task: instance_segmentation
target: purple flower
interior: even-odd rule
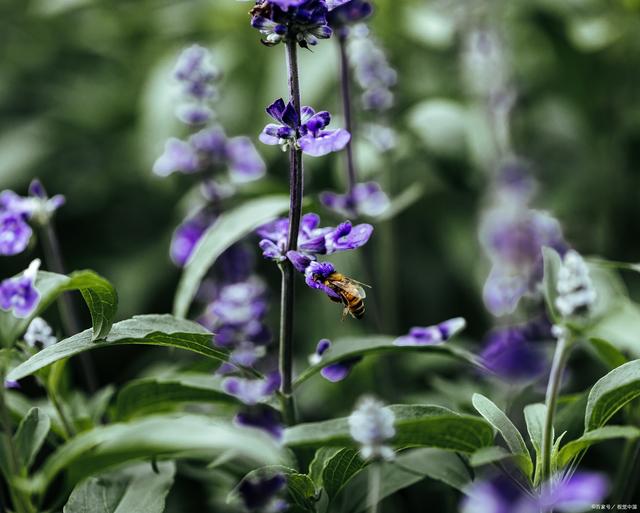
[[[164,152],[155,162],[153,166],[153,172],[160,176],[165,177],[175,172],[180,172],[188,174],[194,173],[200,170],[200,164],[197,152],[189,143],[172,137],[165,144]]]
[[[26,249],[33,233],[31,228],[25,220],[23,215],[15,213],[5,213],[0,215],[0,255],[15,255],[20,253]]]
[[[321,193],[320,200],[323,205],[337,214],[345,216],[354,216],[363,215],[373,217],[378,216],[388,209],[390,202],[388,197],[377,182],[368,182],[356,184],[351,193],[341,195],[333,192],[328,191]]]
[[[40,292],[36,289],[34,284],[40,264],[40,259],[33,260],[26,271],[20,276],[3,280],[0,284],[0,308],[7,311],[11,310],[16,317],[21,318],[26,318],[34,311],[40,299]]]
[[[515,483],[506,476],[500,475],[487,480],[475,481],[470,488],[467,495],[462,501],[460,509],[461,513],[547,513],[554,511],[561,513],[573,513],[583,511],[590,508],[593,503],[601,503],[607,494],[608,483],[605,477],[600,474],[592,473],[577,473],[568,479],[559,479],[557,475],[552,484],[544,483],[533,496],[525,495]]]
[[[241,411],[235,416],[235,421],[238,425],[256,428],[265,431],[276,440],[281,441],[284,430],[279,412],[271,407],[263,404],[259,404]]]
[[[257,7],[252,10],[251,25],[263,34],[262,43],[268,46],[273,46],[288,38],[297,41],[300,46],[304,48],[316,45],[319,39],[325,39],[330,37],[332,32],[327,23],[328,6],[325,0],[269,0],[265,2],[257,2]]]
[[[324,367],[321,371],[321,375],[330,382],[337,382],[341,381],[347,377],[355,365],[362,360],[362,356],[356,356]],[[318,343],[316,350],[309,358],[309,362],[313,365],[320,363],[324,354],[331,346],[331,342],[327,339],[321,339]]]
[[[204,233],[214,221],[216,217],[205,211],[200,211],[199,213],[185,220],[175,229],[172,239],[170,249],[170,255],[172,260],[177,266],[181,267],[185,266],[199,241]]]
[[[213,83],[220,79],[221,73],[212,65],[210,52],[197,44],[183,50],[179,57],[174,69],[174,75],[176,79],[182,83],[183,91],[188,95],[198,100],[211,99],[215,97],[217,93]]]
[[[203,105],[192,103],[181,104],[177,109],[176,114],[179,120],[188,125],[197,126],[203,125],[213,119],[214,115],[213,110],[205,105]]]
[[[354,227],[349,220],[337,226],[336,229],[329,233],[325,236],[326,244],[326,250],[327,254],[332,254],[341,251],[356,249],[366,244],[373,233],[373,226],[369,224],[359,224]]]
[[[411,346],[434,345],[438,345],[443,343],[461,331],[466,327],[466,323],[465,319],[461,317],[457,317],[442,322],[436,325],[425,327],[412,327],[408,335],[399,337],[394,341],[394,345],[399,346]]]
[[[481,357],[486,367],[499,377],[507,381],[526,381],[538,378],[548,369],[548,361],[544,352],[540,345],[542,341],[550,339],[550,330],[545,334],[538,328],[537,323],[533,322],[527,324],[498,328],[490,332],[485,340],[485,347],[481,353]]]
[[[249,379],[234,377],[227,378],[223,381],[222,386],[225,392],[237,398],[244,403],[248,405],[254,405],[270,398],[276,391],[280,385],[281,380],[278,372],[274,372],[263,379]]]
[[[253,144],[248,137],[241,136],[229,139],[225,148],[228,161],[229,173],[234,183],[244,183],[256,180],[260,178],[265,174],[266,166],[263,160]]]
[[[284,475],[279,473],[269,477],[265,476],[249,478],[245,478],[238,487],[238,491],[245,507],[252,513],[275,513],[286,510],[287,505],[282,501],[276,497],[284,488],[286,484],[286,479]]]
[[[331,120],[330,114],[326,111],[316,112],[311,107],[305,106],[301,108],[301,119],[299,118],[292,102],[285,104],[283,99],[278,99],[265,110],[277,123],[271,123],[266,125],[259,137],[264,144],[271,145],[280,145],[284,148],[295,143],[306,154],[313,156],[322,156],[332,152],[341,150],[346,146],[352,136],[344,129],[330,130],[325,130]]]
[[[347,0],[341,2],[341,5],[337,6],[331,11],[327,17],[329,24],[334,30],[360,21],[371,15],[373,11],[373,7],[370,1],[363,0]]]
[[[6,380],[5,379],[4,384],[5,389],[17,389],[21,388],[21,387],[18,381],[10,380]]]
[[[323,262],[311,261],[309,265],[305,270],[305,283],[311,288],[323,291],[331,299],[335,301],[340,301],[340,296],[330,287],[325,284],[327,278],[336,272],[335,267],[330,262]]]

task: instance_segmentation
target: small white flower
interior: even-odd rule
[[[383,403],[371,397],[364,397],[359,402],[356,408],[349,417],[350,434],[355,441],[361,444],[361,454],[364,459],[380,459],[391,460],[395,456],[392,448],[383,443],[396,435],[394,426],[395,416],[392,411],[384,407]]]
[[[40,317],[36,317],[30,323],[24,337],[25,342],[31,347],[40,347],[44,348],[54,344],[58,341],[54,334],[53,336],[53,331],[50,325],[45,320]]]
[[[567,317],[587,310],[592,306],[596,299],[596,292],[594,288],[590,277],[588,268],[582,257],[577,252],[570,250],[565,254],[562,265],[558,273],[557,286],[558,296],[555,302],[559,311],[562,316]]]

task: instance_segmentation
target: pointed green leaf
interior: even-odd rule
[[[526,444],[520,432],[502,410],[495,405],[491,400],[480,394],[474,394],[472,400],[473,405],[476,409],[494,428],[500,432],[511,452],[518,456],[517,462],[524,464],[521,468],[526,476],[531,476],[533,469],[533,464]]]
[[[12,344],[27,328],[32,319],[36,317],[46,310],[55,299],[65,292],[76,290],[80,291],[90,311],[93,326],[92,339],[95,340],[106,336],[111,328],[117,309],[118,300],[115,288],[106,280],[91,270],[85,270],[72,273],[68,276],[42,271],[38,272],[35,284],[36,289],[40,292],[41,298],[34,312],[26,318],[22,319],[17,318],[10,312],[0,310],[0,343],[6,346]]]
[[[31,492],[43,493],[59,473],[65,470],[68,482],[73,483],[127,462],[155,456],[168,457],[180,455],[209,460],[226,451],[235,451],[237,459],[243,457],[262,464],[274,464],[286,461],[286,456],[278,444],[258,430],[238,427],[230,423],[195,415],[166,415],[149,417],[125,423],[118,423],[96,428],[78,435],[61,446],[51,455],[40,469],[25,485]]]
[[[32,408],[22,420],[13,439],[17,454],[19,458],[22,468],[27,469],[30,467],[43,444],[50,429],[51,423],[50,419],[47,415],[37,408]]]
[[[559,468],[566,466],[578,453],[596,443],[618,438],[634,439],[640,437],[640,429],[632,426],[605,426],[587,432],[581,437],[568,443],[561,448],[558,455],[558,464]]]
[[[585,431],[590,431],[604,425],[615,413],[629,402],[640,395],[640,360],[634,360],[616,368],[597,381],[590,391],[585,414]]]
[[[224,251],[262,225],[270,221],[289,209],[289,196],[278,195],[251,200],[232,210],[225,212],[217,220],[203,235],[196,246],[185,268],[174,299],[174,313],[177,317],[184,318],[202,280],[209,269]]]
[[[315,453],[314,457],[309,466],[309,470],[308,474],[309,476],[318,488],[323,487],[323,470],[329,460],[343,449],[336,447],[320,447]]]
[[[536,454],[535,469],[533,479],[534,484],[537,484],[542,470],[542,443],[546,410],[546,406],[541,403],[534,403],[536,404],[527,405],[524,409],[524,414],[527,427],[528,433]]]
[[[221,377],[212,375],[195,373],[164,377],[144,378],[130,382],[122,388],[117,397],[115,416],[116,421],[127,420],[134,417],[157,412],[164,406],[176,406],[180,403],[195,402],[209,402],[236,403],[235,398],[224,392],[221,387]]]
[[[443,407],[427,405],[396,405],[387,407],[395,414],[396,437],[389,443],[398,447],[419,446],[435,447],[467,453],[471,453],[480,448],[491,445],[493,438],[493,429],[483,418],[467,415],[460,415]],[[321,422],[302,424],[289,428],[285,432],[285,445],[292,447],[318,447],[322,446],[353,447],[357,445],[350,436],[348,418],[341,418]]]
[[[140,464],[122,471],[90,478],[82,482],[74,488],[67,503],[64,507],[63,513],[161,513],[165,510],[165,500],[173,483],[175,474],[175,464],[171,462],[159,462],[155,473],[149,463]]]
[[[18,380],[60,360],[88,350],[119,345],[153,345],[177,348],[194,352],[221,361],[226,360],[226,352],[212,346],[212,335],[199,324],[174,317],[170,315],[141,315],[115,324],[107,337],[96,341],[92,341],[91,331],[87,330],[57,343],[42,350],[14,369],[8,374],[7,379]]]
[[[355,449],[345,448],[340,451],[327,461],[322,473],[322,478],[323,486],[330,500],[334,498],[348,481],[359,471],[364,467],[364,463],[359,456],[359,452]]]
[[[354,357],[390,353],[406,353],[410,352],[445,355],[476,366],[483,367],[479,359],[471,353],[448,342],[441,345],[430,345],[398,346],[394,345],[395,337],[383,336],[368,336],[364,337],[350,337],[336,340],[332,345],[322,356],[322,360],[317,364],[310,366],[301,373],[294,382],[294,387],[299,385],[320,371],[326,366]]]
[[[629,361],[622,352],[606,340],[599,338],[590,338],[589,341],[594,350],[600,360],[611,369],[621,366]]]

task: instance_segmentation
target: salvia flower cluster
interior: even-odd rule
[[[22,253],[28,246],[33,234],[30,222],[40,225],[46,224],[58,208],[65,204],[65,197],[57,194],[50,199],[40,181],[36,179],[31,182],[29,189],[29,196],[23,197],[10,190],[5,190],[0,193],[0,255],[10,256]]]
[[[292,145],[298,148],[307,155],[317,157],[341,150],[346,146],[352,136],[344,129],[327,130],[326,127],[330,124],[331,116],[329,112],[325,111],[317,112],[309,106],[302,106],[300,118],[292,102],[285,104],[284,100],[281,98],[274,101],[266,110],[267,114],[278,123],[267,124],[260,135],[261,142],[268,145],[279,145],[285,150]]]
[[[41,262],[36,258],[22,274],[16,277],[6,279],[0,282],[0,309],[12,312],[17,318],[26,318],[35,310],[42,296],[35,286],[35,282]]]
[[[364,397],[358,403],[355,410],[351,414],[348,419],[351,437],[360,444],[360,452],[363,459],[384,460],[393,460],[395,451],[386,443],[395,436],[395,415],[389,408],[385,408],[383,403],[372,397]]]
[[[480,239],[484,249],[492,264],[492,269],[485,283],[483,294],[485,304],[490,312],[498,317],[514,311],[524,296],[540,297],[540,285],[543,272],[542,248],[546,246],[554,249],[563,255],[567,248],[560,225],[557,220],[547,213],[529,208],[528,205],[533,195],[532,183],[519,163],[509,163],[502,169],[500,178],[496,187],[494,202],[484,214],[480,226]]]

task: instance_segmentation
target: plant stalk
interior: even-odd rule
[[[617,472],[614,489],[612,495],[612,502],[615,504],[627,504],[631,499],[631,492],[635,489],[636,479],[636,473],[638,465],[638,456],[640,452],[640,441],[636,440],[627,440],[624,447],[623,457]]]
[[[547,388],[545,402],[546,410],[542,443],[542,466],[541,479],[543,483],[549,480],[551,476],[551,461],[553,441],[553,427],[556,408],[563,374],[569,354],[570,344],[569,335],[563,336],[558,338]]]
[[[281,292],[279,365],[281,384],[280,390],[284,421],[290,425],[295,423],[295,405],[293,397],[292,381],[293,369],[293,338],[294,316],[295,278],[292,265],[288,259],[279,264],[282,273]],[[289,227],[287,243],[287,251],[297,250],[298,238],[302,209],[303,187],[303,175],[302,152],[295,145],[291,145],[289,154],[290,168],[290,194]],[[287,40],[286,45],[288,72],[289,94],[299,118],[301,117],[301,106],[297,52],[297,42],[293,40]]]
[[[51,220],[40,228],[40,238],[42,245],[47,268],[51,271],[60,274],[66,274],[62,254],[56,232]],[[82,324],[75,308],[72,296],[69,292],[65,292],[58,298],[58,305],[63,326],[66,335],[71,336],[82,331]],[[83,377],[89,392],[95,392],[97,389],[97,383],[95,377],[95,370],[90,356],[86,352],[79,355]]]
[[[381,484],[381,464],[378,462],[372,462],[368,469],[368,488],[367,505],[370,513],[378,513],[378,505],[380,500]]]
[[[353,127],[351,101],[351,83],[350,71],[347,53],[347,36],[344,32],[338,36],[340,55],[341,79],[341,91],[343,106],[343,112],[345,125],[345,129],[351,134],[351,138],[345,149],[346,160],[347,164],[347,193],[349,198],[352,198],[355,185],[357,184],[357,174],[353,152]]]

